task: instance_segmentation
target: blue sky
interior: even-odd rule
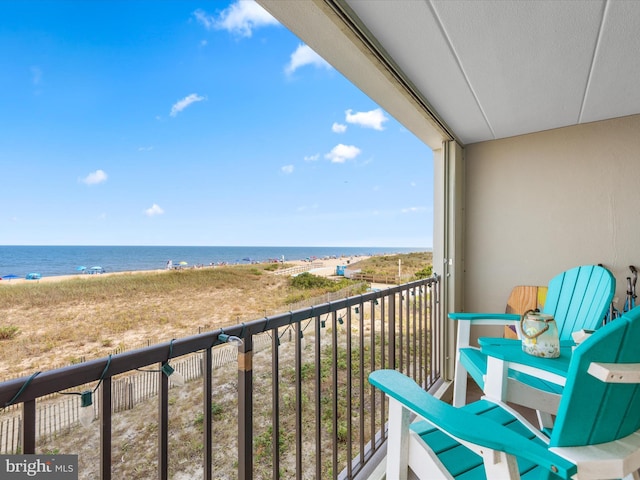
[[[4,1],[0,3],[0,245],[196,245],[432,247],[433,159],[430,149],[254,2],[130,1]]]

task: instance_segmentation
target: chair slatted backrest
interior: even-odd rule
[[[542,313],[553,315],[558,327],[560,339],[571,339],[571,332],[582,329],[596,329],[600,327],[613,298],[615,287],[615,280],[611,273],[604,267],[587,265],[573,268],[554,277],[549,283],[546,301]]]
[[[549,446],[574,446],[591,445],[620,439],[640,429],[640,384],[605,383],[586,372],[592,362],[609,363],[640,363],[640,306],[612,322],[597,331],[574,351],[567,377],[567,381],[557,414]]]

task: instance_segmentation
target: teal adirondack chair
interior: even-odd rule
[[[408,466],[421,479],[568,479],[575,475],[580,479],[640,478],[637,471],[640,466],[640,340],[640,306],[598,330],[574,350],[568,367],[566,381],[554,426],[549,439],[503,404],[482,400],[457,408],[443,402],[427,393],[408,377],[394,370],[379,370],[370,373],[369,382],[389,396],[389,412],[386,480],[407,479]],[[410,424],[412,412],[422,419]]]
[[[601,326],[614,294],[615,288],[615,279],[607,269],[599,266],[580,266],[561,273],[549,282],[546,301],[541,313],[553,315],[558,327],[561,342],[572,342],[571,333],[583,329],[595,330]],[[520,319],[520,315],[510,314],[472,313],[450,313],[449,318],[457,321],[458,331],[453,406],[461,406],[466,403],[467,381],[467,372],[484,391],[484,380],[487,370],[487,359],[478,348],[470,346],[470,330],[472,325],[504,325],[517,323]],[[549,413],[554,414],[557,408],[562,387],[519,372],[510,372],[508,401],[526,406],[548,414],[539,413],[541,425],[550,426]]]

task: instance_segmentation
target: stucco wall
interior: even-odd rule
[[[521,284],[545,285],[555,274],[577,265],[602,263],[611,269],[617,280],[617,296],[623,305],[629,264],[640,266],[640,115],[470,145],[465,148],[466,182],[465,190],[466,204],[464,243],[464,302],[466,311],[503,311],[507,297],[513,286]]]

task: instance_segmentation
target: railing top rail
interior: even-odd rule
[[[113,355],[110,360],[108,371],[104,372],[107,361],[106,357],[43,372],[34,377],[27,376],[0,383],[0,408],[9,406],[9,402],[20,403],[33,400],[49,394],[73,388],[100,380],[103,375],[107,378],[151,365],[166,362],[171,358],[178,357],[217,346],[225,343],[218,336],[223,333],[246,339],[255,334],[297,323],[312,317],[351,307],[370,300],[388,296],[417,287],[434,283],[438,277],[434,277],[366,293],[298,310],[277,314],[230,327],[183,338],[135,350]],[[23,386],[30,381],[29,385],[17,398],[13,399]]]

